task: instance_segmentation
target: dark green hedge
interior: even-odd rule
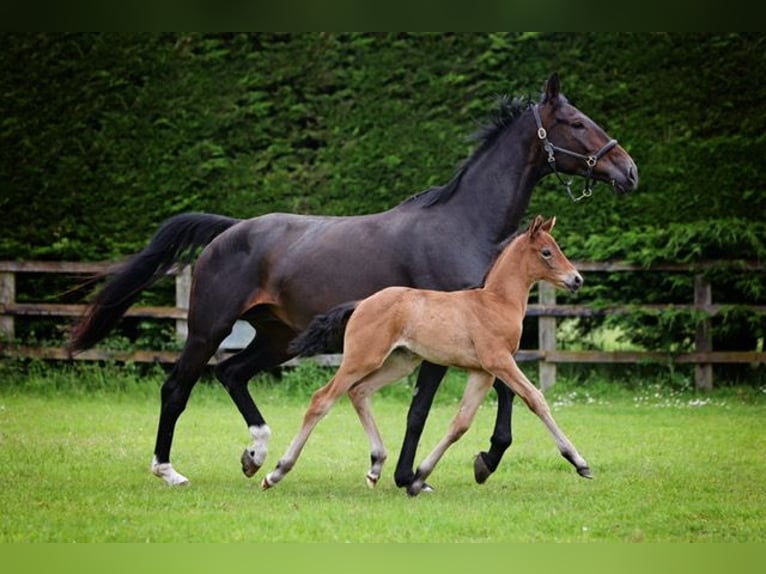
[[[211,211],[245,218],[272,211],[355,214],[382,210],[435,183],[446,181],[473,146],[468,136],[487,118],[499,93],[536,96],[550,72],[559,71],[564,93],[627,148],[640,165],[640,191],[620,200],[603,187],[590,200],[574,205],[551,178],[539,185],[530,210],[559,216],[559,237],[571,256],[588,259],[626,258],[646,263],[660,259],[690,261],[708,258],[763,259],[766,252],[766,183],[761,166],[766,155],[766,37],[762,34],[675,34],[655,33],[325,34],[7,34],[0,36],[0,204],[0,258],[112,260],[139,249],[165,217],[185,211]],[[688,286],[662,282],[658,285],[621,284],[598,295],[634,300],[659,294],[689,302]],[[735,300],[765,303],[766,283],[762,273],[724,283],[723,292]],[[747,329],[762,339],[762,321]]]

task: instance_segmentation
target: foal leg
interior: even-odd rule
[[[511,422],[513,402],[515,395],[512,390],[499,379],[495,379],[493,386],[497,395],[497,415],[494,430],[490,440],[491,444],[489,452],[483,451],[474,458],[474,475],[477,483],[483,484],[496,469],[504,453],[512,444],[512,427]]]
[[[353,386],[349,392],[350,399],[369,438],[371,467],[366,476],[367,485],[373,488],[379,480],[383,465],[388,456],[371,409],[371,397],[376,391],[385,386],[400,379],[413,371],[421,359],[406,352],[398,351],[391,354],[382,367],[364,379],[363,383]]]
[[[507,360],[493,368],[493,374],[506,382],[512,390],[522,398],[527,405],[543,422],[553,437],[563,457],[573,465],[580,476],[587,478],[592,478],[592,474],[586,461],[578,452],[572,443],[560,429],[550,413],[550,409],[543,395],[527,378],[510,355]]]
[[[350,375],[343,370],[342,364],[339,371],[329,382],[314,393],[309,406],[304,416],[302,426],[283,456],[278,462],[276,468],[265,476],[261,483],[261,487],[265,490],[277,484],[293,467],[314,428],[344,393],[348,392],[352,385],[362,377]]]
[[[485,397],[492,383],[493,377],[489,373],[482,371],[470,371],[464,392],[458,412],[454,418],[447,433],[434,449],[418,467],[414,480],[406,492],[411,496],[416,496],[422,491],[425,484],[425,480],[431,473],[440,459],[449,447],[461,437],[469,428],[478,409]]]

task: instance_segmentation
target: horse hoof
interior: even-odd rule
[[[577,472],[580,476],[584,478],[591,479],[593,478],[591,471],[589,467],[586,466],[584,467],[577,468]]]
[[[379,476],[374,475],[370,473],[369,472],[366,476],[366,482],[368,487],[371,488],[375,488],[379,479]]]
[[[407,493],[409,497],[414,497],[422,493],[431,493],[435,490],[430,484],[417,480],[416,480],[407,487]]]
[[[492,472],[486,464],[483,457],[487,453],[483,452],[479,452],[474,459],[474,474],[475,480],[478,484],[482,484],[486,482],[486,481],[492,473]]]
[[[268,477],[269,476],[267,476],[262,479],[261,484],[261,489],[263,490],[267,490],[273,486],[273,484],[269,482]]]
[[[251,454],[248,449],[245,449],[242,455],[241,459],[242,471],[246,477],[250,478],[256,474],[261,467],[261,464],[256,464]]]

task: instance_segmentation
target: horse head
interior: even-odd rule
[[[629,154],[596,123],[584,113],[571,104],[561,92],[558,74],[553,73],[546,83],[541,101],[532,107],[537,125],[537,136],[543,148],[545,158],[551,171],[560,179],[575,200],[591,194],[591,180],[608,182],[617,193],[623,194],[638,187],[638,171],[635,163]],[[585,189],[581,197],[574,197],[569,188],[572,182],[564,182],[558,172],[586,177]]]

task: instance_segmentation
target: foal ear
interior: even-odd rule
[[[554,103],[558,98],[560,94],[560,81],[558,73],[554,72],[547,81],[545,85],[543,100],[543,103]]]
[[[556,221],[556,217],[555,216],[541,224],[541,229],[549,233],[550,233],[553,228],[555,225]]]
[[[533,238],[544,223],[543,217],[541,215],[537,215],[533,221],[530,225],[528,231],[529,236]]]

